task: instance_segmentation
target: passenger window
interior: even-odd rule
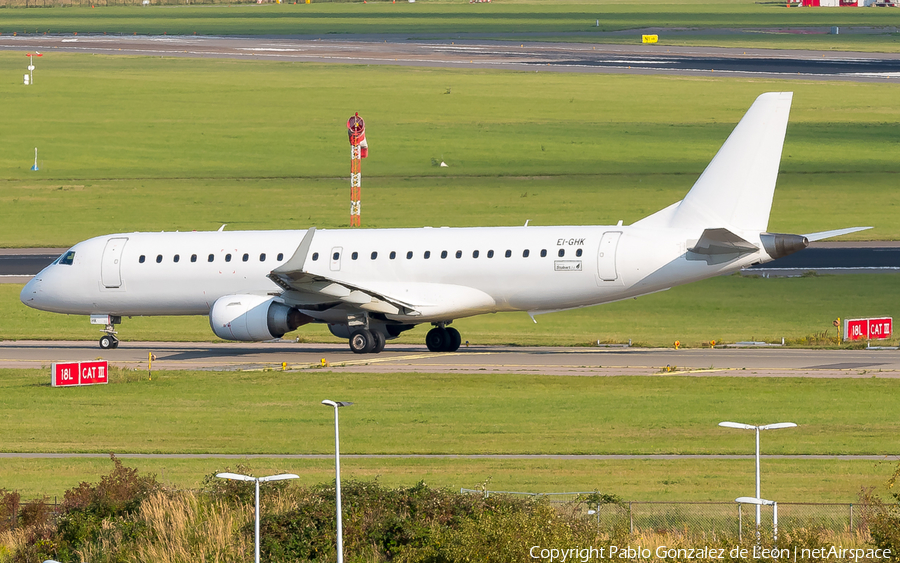
[[[478,250],[474,250],[472,255],[474,259],[479,257],[479,252]]]
[[[541,258],[542,257],[546,257],[547,255],[547,251],[546,249],[542,249],[540,253]]]
[[[460,259],[462,255],[462,251],[460,250],[459,249],[456,253],[456,258],[459,259]]]
[[[264,262],[266,259],[266,255],[265,253],[261,253],[259,259],[260,262]]]
[[[212,263],[214,260],[214,254],[209,254],[208,257],[208,262]]]
[[[391,251],[389,255],[389,258],[392,260],[396,258],[396,253],[395,251]]]
[[[356,252],[354,251],[351,255],[351,259],[353,260],[357,260],[358,258],[358,252]]]
[[[408,260],[409,259],[412,259],[413,255],[413,253],[412,251],[408,251],[406,256]]]
[[[336,261],[340,259],[340,253],[338,252],[334,252],[332,258],[332,260]]]
[[[247,262],[249,259],[249,255],[250,254],[247,253],[243,254],[242,259],[243,262]]]
[[[319,256],[318,252],[314,252],[312,256],[312,260],[315,261],[317,261],[319,257]]]
[[[441,257],[442,259],[446,259],[448,255],[448,252],[445,250],[441,252]]]
[[[173,262],[178,263],[180,259],[180,255],[177,254],[173,256]]]
[[[161,263],[163,258],[162,255],[158,255],[156,258],[156,261],[157,263]]]
[[[74,260],[75,252],[70,251],[62,255],[58,261],[59,264],[66,265],[72,265]]]
[[[493,250],[489,250],[487,254],[488,259],[489,258],[493,258],[494,254],[494,252]]]
[[[510,258],[512,254],[511,250],[508,249],[505,253],[505,257],[508,258]]]
[[[430,251],[425,251],[423,257],[424,255],[424,259],[429,259],[431,254]]]
[[[282,261],[284,256],[283,253],[279,253],[277,256],[277,261]]]
[[[232,256],[230,253],[225,255],[225,261],[230,263]]]
[[[559,249],[558,254],[559,257],[564,257],[565,253],[565,249]]]
[[[523,257],[525,258],[529,257],[530,253],[530,251],[529,249],[525,249],[524,251],[523,249]]]
[[[191,258],[191,262],[194,263],[196,263],[198,258],[197,254],[192,254]]]
[[[377,255],[378,255],[377,251],[373,251],[371,254],[371,260],[373,260],[377,259]]]
[[[145,255],[141,255],[139,258],[139,263],[143,264],[144,262],[145,264]],[[60,263],[63,263],[61,260]]]
[[[583,252],[580,248],[576,250],[576,257],[581,257]]]

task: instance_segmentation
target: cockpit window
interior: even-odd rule
[[[66,265],[72,265],[74,261],[75,253],[74,251],[68,251],[62,255],[59,259],[57,264]]]

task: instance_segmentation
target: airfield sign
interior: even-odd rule
[[[53,387],[80,386],[102,384],[108,384],[108,362],[104,360],[100,361],[70,362],[53,362],[51,368],[51,383]]]
[[[844,319],[844,340],[871,340],[888,339],[892,337],[892,317],[880,317],[882,318],[848,319]]]

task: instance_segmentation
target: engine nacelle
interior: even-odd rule
[[[284,304],[275,297],[249,294],[225,295],[215,301],[209,315],[210,325],[214,333],[221,339],[243,341],[261,341],[275,339],[313,320],[299,311]]]

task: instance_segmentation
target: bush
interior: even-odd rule
[[[17,492],[4,489],[0,489],[0,532],[12,529],[16,527],[20,502],[20,496]]]
[[[888,488],[891,492],[891,496],[898,502],[892,504],[886,503],[875,494],[872,488],[862,490],[860,494],[860,502],[863,506],[863,513],[864,523],[868,528],[873,544],[877,547],[883,549],[890,549],[895,561],[900,560],[900,490],[894,488],[900,480],[900,462],[888,482]]]

